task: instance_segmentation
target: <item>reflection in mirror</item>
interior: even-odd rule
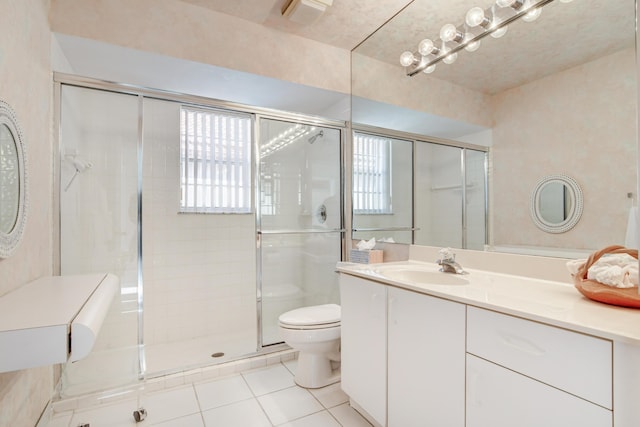
[[[21,239],[26,218],[26,177],[24,155],[24,147],[15,115],[10,106],[4,102],[0,100],[0,258],[7,258],[15,251]]]
[[[532,193],[530,209],[533,222],[540,230],[550,233],[563,233],[568,231],[578,223],[581,217],[583,208],[583,197],[581,188],[575,180],[565,175],[554,175],[545,177],[539,181]]]
[[[9,128],[4,123],[0,127],[0,233],[9,234],[13,229],[17,220],[20,190],[18,156],[16,142]]]
[[[571,194],[568,190],[567,186],[559,182],[549,182],[540,189],[539,198],[539,206],[541,219],[548,223],[556,225],[560,224],[566,220],[573,206]]]
[[[401,243],[411,243],[412,213],[413,208],[412,191],[412,170],[413,158],[411,141],[398,139],[370,133],[355,132],[353,136],[352,193],[354,239],[369,239],[374,236],[378,240],[383,240]]]
[[[635,0],[584,0],[568,3],[553,1],[545,6],[539,19],[532,23],[519,21],[510,24],[508,33],[500,39],[486,38],[477,52],[461,51],[455,64],[439,64],[434,73],[407,77],[398,60],[401,52],[417,46],[423,38],[433,38],[444,24],[461,21],[470,7],[469,2],[442,0],[415,0],[352,52],[352,122],[424,135],[426,141],[433,137],[489,147],[490,197],[488,244],[492,246],[592,250],[613,244],[623,244],[630,207],[627,193],[637,194],[637,136],[636,121]],[[542,175],[556,174],[558,170],[568,171],[581,184],[585,202],[583,217],[575,227],[565,233],[546,233],[534,225],[529,214],[530,191]],[[472,5],[487,9],[495,0],[478,0]],[[432,214],[423,212],[416,199],[416,218]],[[416,183],[416,194],[429,190]],[[467,221],[476,221],[475,215],[468,215]],[[423,167],[416,158],[416,171]],[[613,164],[617,173],[610,173]]]
[[[486,224],[485,217],[485,164],[486,152],[457,147],[421,142],[416,144],[416,157],[415,180],[416,184],[415,201],[416,206],[415,221],[416,226],[415,237],[415,244],[433,246],[475,249],[484,249]]]

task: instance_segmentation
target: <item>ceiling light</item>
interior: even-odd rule
[[[528,22],[532,22],[536,20],[541,15],[542,9],[541,7],[533,7],[535,8],[530,8],[528,12],[523,16],[522,17],[523,21]]]
[[[491,33],[491,37],[495,38],[493,39],[498,39],[506,34],[507,34],[507,30],[510,28],[505,25],[500,25],[503,23],[502,22],[498,20],[497,19],[493,25],[491,25],[491,29],[495,28]]]
[[[490,24],[490,20],[486,17],[483,9],[479,7],[474,7],[468,11],[465,18],[465,22],[469,27],[473,27],[482,26],[486,27]]]
[[[440,49],[435,46],[432,40],[428,39],[423,39],[420,43],[418,47],[418,52],[423,56],[427,56],[431,54],[435,54],[435,55],[439,54],[440,50]]]
[[[410,66],[415,62],[417,62],[417,60],[412,52],[408,51],[406,51],[401,54],[400,58],[400,62],[402,66],[406,67]]]
[[[434,64],[424,69],[423,71],[425,74],[429,74],[435,71],[436,67],[436,65]]]
[[[400,62],[406,69],[407,75],[413,76],[422,71],[426,73],[433,72],[435,64],[441,61],[450,64],[456,60],[459,52],[463,49],[472,52],[479,48],[481,39],[490,35],[495,38],[503,37],[508,29],[508,25],[521,18],[529,23],[540,17],[542,7],[555,0],[495,0],[494,4],[488,8],[473,7],[466,13],[463,24],[459,26],[449,23],[444,25],[439,32],[439,40],[425,39],[419,43],[417,53],[409,51],[403,52],[400,58]],[[564,4],[573,0],[559,0]]]
[[[453,41],[459,43],[464,39],[464,34],[458,31],[455,25],[451,24],[446,24],[441,28],[440,35],[441,40],[445,42],[449,42]]]

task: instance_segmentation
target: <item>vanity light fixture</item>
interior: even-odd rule
[[[457,26],[453,24],[446,24],[441,28],[438,40],[424,39],[418,44],[418,52],[406,51],[401,54],[400,63],[406,70],[407,76],[414,76],[420,72],[429,73],[434,71],[437,63],[442,62],[449,64],[455,62],[459,51],[463,49],[472,52],[479,48],[481,39],[489,35],[495,38],[504,36],[510,24],[521,18],[526,22],[533,22],[541,15],[542,7],[555,0],[496,0],[494,4],[485,10],[480,7],[473,7],[467,12],[463,24]],[[564,4],[573,0],[559,0]]]

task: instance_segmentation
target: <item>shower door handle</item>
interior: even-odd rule
[[[258,230],[257,233],[258,235],[281,234],[304,234],[315,233],[319,234],[326,233],[332,233],[345,232],[347,229],[342,228],[338,229],[307,229],[293,230],[289,229],[269,230]]]

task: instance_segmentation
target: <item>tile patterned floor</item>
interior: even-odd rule
[[[47,426],[52,427],[76,427],[87,423],[92,427],[134,427],[151,426],[174,427],[279,427],[370,427],[369,423],[348,405],[348,398],[337,384],[314,390],[309,390],[296,386],[292,378],[297,360],[293,360],[209,381],[185,385],[168,390],[142,394],[137,398],[85,409],[81,409],[55,414]],[[140,406],[145,407],[148,416],[143,422],[136,424],[132,414]]]

